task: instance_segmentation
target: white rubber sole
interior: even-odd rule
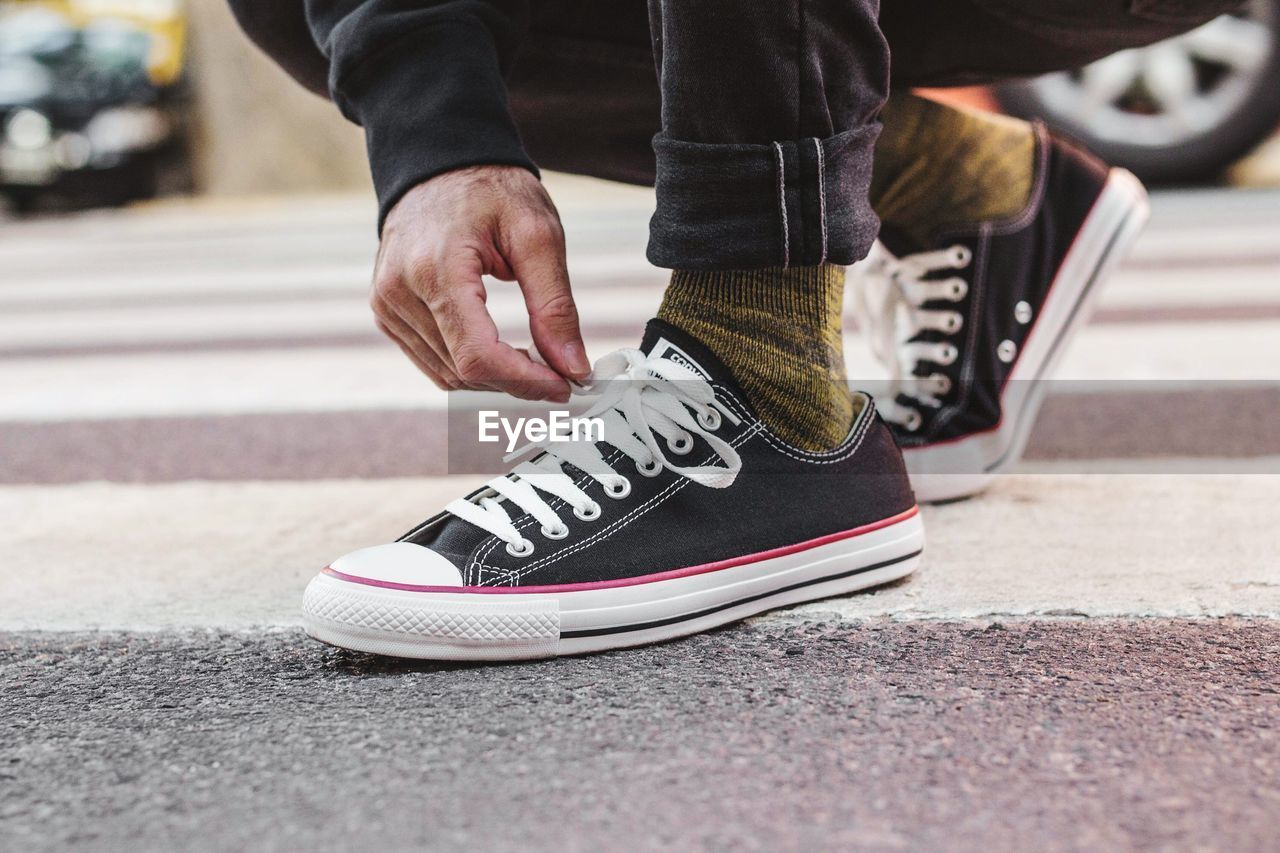
[[[1062,264],[1001,396],[1002,419],[996,428],[948,442],[903,451],[915,495],[920,502],[933,503],[968,497],[987,488],[996,477],[1017,463],[1026,446],[1048,383],[1042,381],[1053,373],[1074,333],[1088,320],[1100,290],[1099,283],[1106,279],[1135,243],[1150,215],[1147,194],[1141,183],[1127,170],[1116,168],[1110,171],[1107,181]]]
[[[919,566],[924,540],[923,526],[917,510],[884,523],[767,554],[758,559],[666,573],[624,585],[594,584],[496,591],[411,591],[351,582],[322,572],[306,588],[303,605],[305,632],[318,640],[347,649],[397,657],[440,660],[519,660],[588,653],[653,643],[701,632],[776,608],[853,592],[903,578]]]

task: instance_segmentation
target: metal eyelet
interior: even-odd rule
[[[698,424],[704,429],[711,432],[718,430],[722,423],[721,413],[713,407],[709,407],[705,412],[698,414],[697,419]]]
[[[954,312],[948,315],[944,331],[949,334],[953,334],[959,331],[963,325],[963,317],[959,312]]]
[[[1012,340],[1004,339],[998,346],[997,351],[997,355],[1000,360],[1006,364],[1013,362],[1017,355],[1017,346]]]
[[[636,463],[636,470],[643,476],[651,478],[658,476],[661,472],[663,467],[655,457],[647,465]]]
[[[563,539],[569,535],[569,529],[567,526],[562,524],[559,528],[554,530],[544,527],[540,528],[540,532],[546,539],[557,540]]]
[[[954,278],[947,280],[950,287],[950,292],[949,297],[951,301],[960,301],[968,294],[968,285],[965,280],[958,278]]]
[[[964,268],[968,266],[972,259],[972,251],[966,246],[958,244],[950,247],[951,259],[955,268]]]
[[[693,448],[694,444],[693,437],[687,433],[675,441],[667,441],[668,450],[678,455],[687,455]]]
[[[915,432],[921,427],[923,418],[918,411],[911,410],[902,424],[904,428],[911,432]]]
[[[584,508],[575,507],[573,510],[575,517],[583,521],[592,521],[600,518],[602,511],[601,506],[595,502]]]
[[[1020,301],[1015,305],[1014,314],[1016,321],[1023,325],[1029,324],[1033,316],[1033,310],[1030,304],[1025,301]]]
[[[525,557],[531,555],[534,551],[534,543],[527,539],[521,539],[519,544],[508,543],[506,546],[507,553],[516,557]]]
[[[951,378],[945,374],[936,373],[931,375],[931,381],[933,381],[935,386],[935,392],[940,395],[946,395],[951,391],[953,386]]]
[[[628,496],[631,491],[631,483],[626,477],[620,477],[612,484],[606,484],[604,487],[604,493],[609,497],[616,500],[622,499]]]
[[[953,364],[958,357],[958,350],[954,345],[947,344],[942,347],[937,360],[939,364],[948,365]]]

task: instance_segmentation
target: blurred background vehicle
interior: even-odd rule
[[[1123,51],[1083,68],[998,87],[994,94],[1002,110],[1023,117],[1037,117],[1079,139],[1107,161],[1126,167],[1148,182],[1190,182],[1213,178],[1272,134],[1280,123],[1280,0],[1254,0],[1237,14],[1222,16],[1185,35],[1142,49]]]
[[[0,3],[0,192],[19,213],[54,203],[82,206],[113,205],[192,187],[186,130],[188,111],[184,70],[186,18],[179,0],[6,0]]]

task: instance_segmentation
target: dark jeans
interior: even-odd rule
[[[657,187],[648,257],[659,266],[690,269],[729,269],[855,261],[865,256],[879,225],[866,199],[880,110],[889,88],[962,86],[1074,67],[1119,50],[1167,38],[1242,5],[1245,0],[882,0],[814,0],[647,0],[532,0],[531,32],[508,79],[513,110],[528,153],[543,167]],[[302,0],[230,0],[248,34],[304,85],[325,95],[330,64],[312,42]]]
[[[1241,5],[1241,0],[883,0],[801,0],[649,0],[647,16],[641,0],[543,0],[535,9],[532,35],[509,80],[513,107],[526,147],[541,167],[656,186],[657,208],[652,220],[648,258],[658,266],[686,269],[730,269],[854,262],[865,256],[879,229],[867,198],[880,109],[891,87],[968,85],[1074,67],[1119,50],[1167,38]]]

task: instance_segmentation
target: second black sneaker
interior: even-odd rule
[[[926,503],[974,495],[1020,459],[1053,368],[1086,318],[1101,283],[1132,246],[1148,217],[1147,195],[1138,180],[1124,169],[1112,169],[1079,147],[1037,127],[1037,164],[1032,196],[1023,213],[1009,220],[980,222],[936,234],[927,246],[917,246],[886,225],[873,255],[854,268],[852,288],[858,301],[860,324],[879,360],[891,369],[890,392],[878,395],[881,413],[892,426],[902,448],[917,497]]]
[[[709,351],[677,328],[652,320],[641,350],[622,350],[597,363],[594,407],[579,417],[600,417],[604,441],[540,444],[537,456],[429,519],[393,543],[366,548],[337,559],[308,584],[303,603],[306,632],[322,641],[354,650],[411,658],[490,660],[546,657],[639,645],[702,631],[770,609],[858,590],[904,577],[920,563],[924,532],[899,451],[868,396],[842,444],[828,452],[810,453],[785,444],[755,417],[731,375]]]

